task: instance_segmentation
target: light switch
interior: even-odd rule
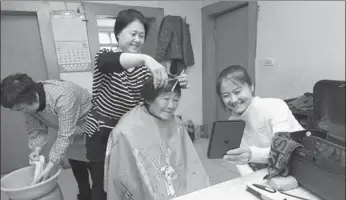
[[[264,61],[263,59],[262,66],[267,67],[271,67],[275,66],[276,62],[276,59],[272,57],[270,57],[266,58]]]

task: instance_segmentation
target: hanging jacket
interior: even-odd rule
[[[179,16],[171,16],[169,15],[164,17],[161,23],[159,32],[158,37],[158,42],[156,52],[156,59],[158,62],[167,61],[171,61],[171,68],[170,70],[172,74],[178,74],[184,69],[188,66],[194,65],[194,56],[191,41],[189,29],[189,25]]]

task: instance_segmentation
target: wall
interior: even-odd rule
[[[256,80],[256,94],[263,97],[270,97],[289,98],[298,96],[305,92],[311,92],[314,83],[318,80],[327,78],[332,79],[345,79],[345,9],[344,2],[269,2],[261,1],[258,21]],[[214,2],[212,1],[95,1],[95,3],[113,3],[127,5],[154,7],[163,8],[165,15],[179,15],[187,18],[187,22],[191,25],[190,29],[196,64],[187,70],[189,77],[190,89],[184,91],[177,113],[183,115],[184,119],[191,119],[197,124],[202,124],[202,75],[201,24],[201,8]],[[91,91],[92,79],[91,71],[82,73],[69,73],[61,74],[62,78],[76,82]],[[270,68],[261,67],[259,61],[267,57],[275,57],[277,61],[277,66]],[[49,2],[51,10],[64,8],[63,2]],[[68,3],[68,9],[74,9],[80,7],[80,3]]]
[[[194,52],[195,64],[186,71],[189,77],[189,82],[190,88],[183,92],[179,106],[176,113],[183,116],[184,120],[191,119],[195,123],[202,124],[202,68],[201,64],[202,60],[201,55],[202,55],[201,20],[201,7],[206,3],[202,1],[127,1],[91,1],[95,3],[102,3],[139,6],[152,7],[159,7],[164,9],[164,15],[178,15],[186,18],[186,20],[190,25],[190,33],[192,37],[191,40]],[[91,91],[92,81],[92,76],[91,72],[85,72],[81,73],[62,73],[61,78],[75,82],[81,85]],[[51,9],[63,9],[65,5],[61,2],[49,2]],[[78,3],[68,3],[67,5],[68,9],[75,9],[81,5]]]
[[[258,18],[257,45],[256,84],[256,94],[263,97],[291,98],[301,95],[305,92],[312,92],[313,86],[319,79],[328,79],[345,80],[345,2],[341,1],[337,2],[329,2],[325,1],[317,2],[279,2],[259,1],[260,8]],[[261,61],[268,57],[275,57],[277,62],[276,67],[260,67]]]

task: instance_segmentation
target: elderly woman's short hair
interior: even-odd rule
[[[180,98],[181,95],[181,88],[178,81],[178,83],[177,84],[177,79],[169,80],[166,86],[162,86],[157,88],[155,88],[153,80],[153,78],[148,78],[144,83],[142,94],[143,97],[145,102],[153,102],[159,95],[164,93],[171,92],[173,87],[175,87],[174,88],[173,92],[177,93]]]

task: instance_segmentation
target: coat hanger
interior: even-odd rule
[[[183,19],[184,23],[188,24],[189,27],[191,27],[191,25],[187,23],[186,19],[186,15]]]

